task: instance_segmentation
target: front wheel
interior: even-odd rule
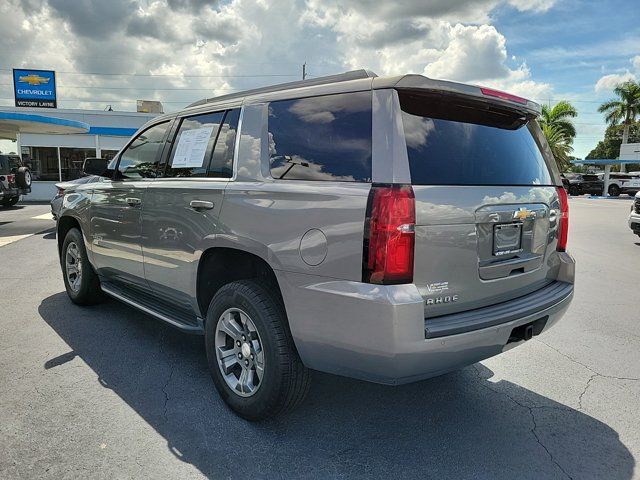
[[[205,327],[205,342],[209,368],[215,385],[223,400],[240,416],[251,421],[263,420],[294,408],[304,399],[310,385],[310,372],[301,362],[289,331],[284,306],[273,289],[268,289],[251,280],[243,280],[230,283],[222,287],[213,298],[209,307]]]
[[[580,195],[580,190],[575,186],[570,186],[569,189],[569,194],[572,196],[576,196]]]
[[[98,303],[104,298],[100,286],[99,279],[89,262],[82,234],[77,228],[72,228],[66,235],[62,246],[61,263],[65,287],[68,295],[73,302],[79,305],[92,305]]]
[[[610,185],[608,189],[608,194],[613,197],[616,197],[620,195],[620,188],[616,185]]]

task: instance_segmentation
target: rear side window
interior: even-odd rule
[[[274,102],[270,102],[268,126],[271,176],[276,179],[291,180],[339,181],[352,182],[371,182],[371,148],[372,143],[371,92],[350,93]]]
[[[444,100],[414,95],[400,94],[402,117],[412,184],[424,185],[554,185],[542,152],[539,137],[539,129],[532,119],[523,118],[514,112],[479,110],[476,106],[460,100]]]
[[[228,178],[232,177],[233,171],[233,156],[240,113],[240,109],[234,109],[227,112],[220,129],[214,149],[210,166],[208,172],[208,177]]]
[[[225,115],[224,111],[188,117],[182,119],[177,135],[174,141],[165,176],[170,177],[205,177],[207,172],[217,136]]]

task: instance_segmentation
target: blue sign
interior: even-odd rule
[[[13,74],[15,105],[18,107],[32,107],[57,108],[55,72],[46,70],[13,69]]]

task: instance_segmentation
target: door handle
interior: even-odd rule
[[[131,206],[133,207],[135,206],[139,206],[141,203],[141,199],[132,197],[128,197],[127,199],[126,197],[126,203]]]
[[[192,200],[190,203],[190,207],[193,209],[197,210],[204,209],[213,209],[214,207],[214,203],[209,201],[196,200]]]

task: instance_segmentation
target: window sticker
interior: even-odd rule
[[[213,130],[213,126],[209,126],[200,128],[182,131],[180,137],[172,163],[172,168],[186,168],[203,167],[207,146]]]

